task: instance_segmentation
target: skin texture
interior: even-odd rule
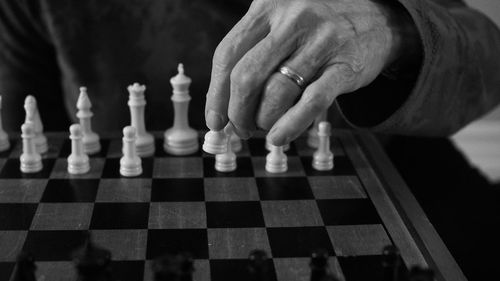
[[[230,121],[240,137],[248,139],[257,128],[269,130],[268,139],[275,145],[284,145],[299,136],[313,121],[318,115],[329,107],[339,95],[352,92],[370,83],[387,67],[402,56],[401,43],[404,39],[406,26],[413,24],[400,19],[393,7],[371,0],[255,0],[244,17],[239,21],[220,43],[214,54],[210,87],[208,91],[205,111],[207,126],[212,130],[220,130]],[[284,64],[302,76],[306,82],[306,87],[302,90],[292,81],[276,71]]]

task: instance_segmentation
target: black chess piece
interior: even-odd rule
[[[21,252],[17,258],[16,265],[9,281],[36,281],[35,270],[36,272],[36,266],[32,255],[25,252]]]
[[[399,250],[393,245],[388,245],[383,248],[382,255],[383,280],[384,281],[400,281],[399,276],[401,264],[401,259]]]
[[[328,276],[328,261],[329,255],[327,251],[325,250],[320,249],[313,252],[311,256],[310,267],[311,271],[310,280],[313,281],[321,281],[325,280]]]
[[[267,259],[268,260],[267,252],[257,249],[250,252],[248,259],[248,274],[249,272],[248,281],[263,281],[267,280],[268,272],[269,271]]]
[[[419,266],[415,266],[410,269],[408,281],[433,281],[434,279],[434,274],[433,270],[427,268],[423,268]]]
[[[154,260],[152,267],[153,272],[154,276],[154,281],[180,281],[181,276],[182,274],[182,270],[180,262],[178,256],[170,255],[171,254],[166,254]]]
[[[180,261],[180,273],[181,271],[180,281],[192,281],[193,277],[192,277],[194,270],[194,263],[193,259],[191,255],[187,253],[183,253],[179,255]]]
[[[84,245],[74,253],[74,262],[76,266],[78,273],[77,281],[113,281],[110,265],[111,259],[111,254],[108,250],[98,247],[92,243],[90,233],[88,233],[87,238]]]

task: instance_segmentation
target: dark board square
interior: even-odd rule
[[[203,157],[203,163],[204,177],[253,177],[254,174],[252,165],[251,158],[247,157],[237,157],[236,162],[237,160],[237,167],[235,171],[231,172],[218,172],[215,168],[215,157]]]
[[[248,140],[247,141],[251,156],[266,156],[269,152],[266,148],[265,146],[266,140],[265,138],[252,138]],[[292,144],[291,142],[289,150],[285,151],[285,153],[289,156],[295,156],[297,155],[297,151],[295,146],[293,142]]]
[[[382,256],[352,256],[350,257],[337,257],[339,263],[345,278],[345,280],[383,280]],[[399,272],[401,277],[407,275],[407,270],[402,259],[400,263],[402,265]]]
[[[274,178],[268,177],[270,178],[256,178],[256,180],[261,200],[295,200],[314,199],[313,194],[306,177],[300,177]]]
[[[247,259],[241,259],[219,260],[210,260],[211,277],[210,281],[232,281],[237,280],[244,281],[248,281],[255,280],[250,278],[249,273],[248,266],[249,264]],[[267,274],[265,280],[268,281],[273,281],[277,280],[274,265],[272,259],[268,259],[265,264]]]
[[[202,153],[201,145],[203,142],[203,140],[199,138],[200,149],[199,149],[194,153],[187,155],[180,156],[178,155],[174,155],[166,152],[163,145],[164,145],[164,139],[163,137],[161,138],[155,138],[155,152],[154,157],[160,158],[163,157],[201,157],[203,152]]]
[[[188,252],[196,259],[208,259],[208,246],[207,229],[163,229],[161,230],[148,230],[148,234],[147,251],[146,255],[147,259],[154,259],[167,253],[175,254],[182,252]]]
[[[67,261],[72,259],[72,253],[77,249],[83,245],[86,237],[86,231],[73,231],[64,230],[60,231],[29,231],[24,245],[23,250],[32,253],[36,261]]]
[[[148,224],[149,207],[149,203],[95,203],[94,210],[90,225],[90,229],[146,229]]]
[[[20,169],[20,162],[19,158],[12,158],[7,160],[5,164],[0,173],[0,178],[47,178],[49,177],[56,159],[42,159],[43,168],[40,172],[34,173],[22,173]]]
[[[242,201],[238,202],[206,202],[207,220],[207,226],[210,228],[230,228],[253,227],[264,227],[265,225],[260,202],[256,201]]]
[[[99,179],[50,179],[47,184],[41,200],[43,202],[94,202],[95,200],[99,184]]]
[[[112,261],[110,265],[112,273],[114,280],[127,281],[142,281],[144,276],[144,260],[137,260],[135,261]]]
[[[323,249],[329,252],[333,257],[334,253],[327,231],[324,227],[291,227],[287,228],[268,228],[267,230],[273,257],[309,257],[314,250]]]
[[[102,178],[122,178],[120,171],[120,158],[108,158],[105,163],[102,174]],[[142,168],[142,174],[134,178],[151,178],[153,174],[153,166],[154,158],[141,158]]]
[[[0,262],[0,280],[10,280],[10,277],[13,271],[15,264],[15,262]]]
[[[151,201],[156,202],[179,202],[200,201],[204,201],[204,192],[203,179],[153,179],[152,184]]]
[[[30,226],[35,213],[37,208],[37,204],[6,203],[0,205],[0,230],[27,230]]]
[[[101,150],[97,153],[89,155],[88,156],[92,158],[106,158],[107,153],[109,145],[109,140],[100,138],[102,139],[100,139]],[[59,157],[60,158],[67,158],[71,153],[71,140],[67,139],[63,141],[63,143],[60,150]]]
[[[322,216],[325,225],[348,225],[371,224],[378,224],[382,222],[373,204],[367,199],[326,199],[324,200],[317,200],[318,207]]]
[[[354,167],[348,157],[344,155],[334,156],[334,168],[329,171],[317,171],[312,167],[312,163],[313,157],[307,156],[301,157],[302,163],[307,176],[315,176],[350,175],[356,175],[356,171],[355,171]]]

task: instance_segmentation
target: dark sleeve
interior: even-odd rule
[[[415,24],[419,34],[422,49],[420,63],[412,68],[393,77],[381,75],[371,84],[353,93],[340,96],[337,100],[337,105],[347,122],[356,127],[369,128],[375,132],[411,135],[446,136],[455,132],[470,122],[491,110],[500,102],[500,60],[498,56],[500,49],[500,31],[486,16],[475,10],[466,6],[461,0],[398,0]]]
[[[60,117],[65,115],[61,91],[59,70],[57,64],[56,55],[46,27],[43,22],[43,7],[39,5],[37,0],[2,0],[0,4],[0,94],[3,100],[2,113],[3,126],[10,131],[19,131],[20,126],[24,119],[24,112],[23,103],[25,96],[29,94],[34,95],[37,99],[46,129],[51,129],[50,125],[62,122]],[[47,114],[53,112],[59,112],[59,114]]]

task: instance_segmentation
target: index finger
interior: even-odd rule
[[[269,23],[267,10],[265,5],[261,5],[262,1],[254,1],[250,7],[246,15],[237,23],[225,37],[218,46],[214,54],[213,61],[210,86],[206,98],[205,114],[206,124],[209,129],[217,131],[222,130],[228,121],[227,113],[230,95],[230,75],[232,70],[239,60],[253,47],[269,33]]]

